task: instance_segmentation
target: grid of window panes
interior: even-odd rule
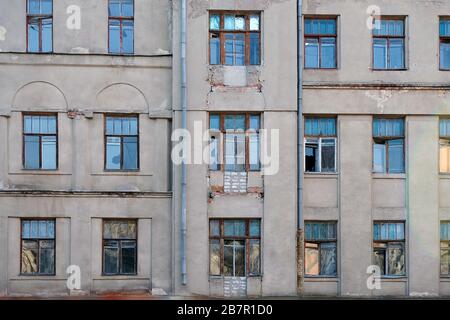
[[[134,54],[134,0],[109,0],[109,5],[108,9],[109,15],[109,52],[117,54]]]
[[[221,276],[233,276],[237,277],[252,276],[257,276],[261,274],[261,231],[260,220],[256,219],[210,219],[210,275]]]
[[[373,40],[373,69],[405,69],[405,41],[404,18],[397,19],[374,19]]]
[[[441,275],[446,276],[450,276],[450,221],[440,222],[440,271]]]
[[[25,169],[37,169],[52,170],[57,169],[57,151],[58,147],[57,136],[57,119],[56,115],[23,115],[23,165]]]
[[[373,147],[373,171],[377,173],[404,173],[405,169],[404,142],[404,119],[378,118],[374,118],[373,123],[373,136],[374,140]]]
[[[441,18],[440,21],[439,29],[440,41],[440,69],[443,70],[450,70],[450,18]]]
[[[43,53],[48,53],[53,51],[53,5],[52,0],[27,0],[27,51],[34,53],[42,52]]]
[[[439,128],[440,136],[440,151],[439,155],[440,161],[439,160],[440,166],[440,173],[450,173],[450,119],[440,119],[440,130]]]
[[[137,270],[137,221],[133,220],[103,220],[103,275],[136,274]]]
[[[373,259],[373,263],[380,268],[381,275],[392,276],[401,276],[405,275],[405,237],[404,222],[374,222],[373,236],[374,238]]]
[[[337,143],[336,134],[336,118],[332,118],[322,117],[323,118],[305,117],[305,129],[304,133],[305,137],[305,164],[304,162],[305,172],[328,173],[336,172],[336,147]]]
[[[336,276],[337,272],[337,222],[305,222],[305,274],[308,276]]]
[[[137,170],[139,167],[139,141],[138,116],[106,116],[105,141],[106,148],[105,153],[105,169],[110,170]]]
[[[317,18],[305,18],[305,68],[317,68],[332,69],[337,67],[337,48],[336,39],[337,35],[336,26],[336,18],[319,19]]]
[[[260,13],[231,13],[211,12],[210,17],[209,29],[210,31],[210,64],[215,65],[219,64],[226,65],[234,65],[238,66],[249,65],[260,65],[260,41]]]
[[[21,274],[28,275],[53,275],[55,272],[55,220],[21,220]]]

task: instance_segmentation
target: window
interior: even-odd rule
[[[210,65],[235,65],[239,66],[248,65],[260,65],[260,13],[227,13],[214,12],[210,14],[210,22],[209,26],[210,32]]]
[[[373,171],[377,173],[405,173],[404,154],[404,119],[387,119],[377,118],[373,120],[373,136],[374,140],[373,147]]]
[[[440,70],[450,70],[450,18],[440,18],[439,30],[440,44]]]
[[[336,29],[336,18],[305,18],[305,68],[314,68],[331,69],[336,68],[337,64],[336,43],[337,34]]]
[[[137,222],[134,220],[103,220],[103,275],[135,275],[137,272]]]
[[[440,172],[443,173],[450,173],[450,119],[440,119]]]
[[[139,139],[138,116],[106,116],[105,141],[106,148],[105,157],[105,170],[139,170]]]
[[[26,275],[55,275],[55,220],[21,220],[21,274]]]
[[[52,0],[27,0],[27,52],[34,53],[48,53],[53,51],[53,47],[52,43],[53,39],[53,7]]]
[[[373,263],[380,267],[381,275],[394,276],[401,276],[405,275],[405,241],[404,222],[392,222],[388,223],[382,222],[378,222],[374,224],[374,231],[373,229],[374,236]]]
[[[210,170],[220,170],[221,166],[226,171],[242,172],[247,171],[256,171],[260,170],[260,138],[259,134],[260,126],[260,115],[256,114],[210,114],[210,124],[211,138],[210,147],[211,153]],[[221,146],[223,146],[223,152],[220,152]],[[223,155],[223,162],[220,155]],[[219,141],[224,141],[223,145]]]
[[[134,0],[109,0],[109,53],[118,54],[134,54]]]
[[[261,274],[261,257],[260,220],[254,219],[210,219],[210,275],[242,277],[249,276],[257,276]]]
[[[25,169],[44,170],[53,170],[57,169],[58,138],[57,131],[57,115],[23,115],[23,165]]]
[[[442,276],[450,276],[450,222],[446,221],[447,222],[441,222],[440,227],[440,263],[440,272]]]
[[[336,276],[337,272],[337,251],[336,240],[337,236],[336,227],[336,222],[305,222],[305,274],[308,276]]]
[[[304,162],[305,172],[328,173],[336,172],[336,118],[313,118],[307,117],[305,120],[305,160]]]
[[[373,39],[373,68],[381,70],[386,69],[390,70],[401,69],[405,69],[405,41],[404,18],[383,18],[374,20]]]

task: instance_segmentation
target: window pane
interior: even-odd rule
[[[27,2],[28,4],[27,9],[29,14],[39,14],[40,12],[40,0],[28,0]]]
[[[219,170],[220,166],[219,165],[219,143],[218,139],[214,136],[212,136],[210,140],[210,170]]]
[[[213,275],[219,275],[221,274],[220,269],[221,262],[220,257],[220,240],[210,240],[210,274]]]
[[[210,220],[210,235],[213,236],[220,236],[220,224],[219,220],[215,220],[214,219]]]
[[[260,63],[260,45],[259,34],[257,33],[251,33],[250,36],[250,64],[253,65],[259,65]]]
[[[30,228],[31,232],[31,238],[38,238],[38,222],[37,220],[33,220],[32,222],[31,220],[31,230]]]
[[[245,134],[225,134],[225,171],[235,171],[240,172],[245,171]]]
[[[245,36],[242,34],[236,34],[235,37],[234,47],[235,55],[235,65],[245,65]]]
[[[122,10],[121,15],[126,17],[130,17],[134,16],[133,3],[135,1],[131,0],[122,0]]]
[[[390,63],[389,68],[392,69],[400,69],[404,68],[404,40],[402,39],[390,39],[390,50],[389,54],[390,58]]]
[[[109,52],[112,53],[120,53],[120,24],[119,20],[109,20]]]
[[[25,274],[36,273],[38,272],[37,258],[38,256],[38,241],[23,240],[22,243],[21,266],[21,273]]]
[[[305,67],[308,68],[318,68],[319,66],[319,44],[318,39],[307,38],[305,41]]]
[[[122,36],[123,40],[122,47],[123,45],[122,51],[123,53],[132,54],[134,51],[134,22],[132,21],[123,21],[122,30]]]
[[[321,148],[321,162],[322,160],[321,167],[321,171],[324,172],[336,172],[335,163],[336,147],[336,143],[335,139],[322,139]]]
[[[219,30],[220,28],[220,15],[214,14],[210,16],[210,30]]]
[[[26,220],[22,221],[22,238],[30,238],[30,221],[24,221]]]
[[[25,116],[23,117],[24,121],[24,133],[32,133],[32,125],[31,116]]]
[[[259,275],[260,273],[260,264],[261,266],[260,259],[260,240],[250,240],[249,243],[249,268],[250,274],[255,275]]]
[[[245,221],[241,220],[224,220],[224,235],[227,236],[237,236],[244,237],[246,234],[245,225]]]
[[[224,29],[227,30],[234,30],[235,26],[234,25],[235,22],[234,15],[225,15],[224,18]]]
[[[138,117],[130,117],[129,119],[130,131],[130,135],[138,135]]]
[[[215,114],[211,114],[210,117],[210,129],[219,130],[220,128],[220,116]]]
[[[42,52],[52,52],[52,36],[53,38],[52,32],[52,28],[53,24],[52,19],[46,19],[42,20]]]
[[[450,36],[450,19],[441,19],[440,22],[440,36]]]
[[[113,119],[114,127],[114,134],[115,134],[119,135],[123,133],[122,126],[122,118],[116,117]]]
[[[234,276],[234,266],[233,262],[234,258],[234,250],[233,246],[227,245],[225,245],[224,248],[224,266],[223,264],[224,271],[223,269],[224,276]]]
[[[138,141],[137,137],[123,137],[123,169],[134,170],[134,169],[138,169]]]
[[[450,251],[446,244],[445,243],[443,247],[443,243],[441,243],[440,258],[440,273],[443,275],[449,275],[450,273]]]
[[[107,274],[118,274],[119,272],[119,251],[118,247],[106,247],[105,245],[104,252],[104,273]],[[112,244],[110,241],[108,245]]]
[[[440,172],[445,173],[450,173],[450,141],[446,140],[440,140]]]
[[[38,221],[38,237],[41,238],[47,238],[47,221],[43,220],[39,220],[41,221]]]
[[[57,140],[55,136],[42,136],[42,169],[56,169],[57,167],[56,163],[57,153],[57,144],[56,140]]]
[[[255,130],[261,129],[260,128],[260,116],[258,115],[250,115],[250,129]]]
[[[308,275],[319,275],[319,245],[314,243],[306,243],[305,252],[305,274]]]
[[[385,249],[374,249],[373,258],[373,263],[380,268],[381,275],[385,275],[385,251],[386,253]]]
[[[44,274],[53,274],[54,272],[54,264],[55,260],[54,253],[54,241],[52,240],[46,240],[44,241],[40,241],[40,246],[39,267],[39,273]]]
[[[336,259],[336,243],[322,243],[320,246],[320,274],[323,275],[336,275],[336,270],[337,266]]]
[[[47,14],[51,15],[52,13],[52,0],[40,0],[41,2],[41,14]]]
[[[103,233],[104,231],[103,238],[106,239],[136,239],[136,230],[137,226],[136,221],[116,220],[105,220],[104,222]]]
[[[336,66],[335,58],[336,47],[335,38],[322,38],[321,41],[321,68],[335,68]]]
[[[245,251],[245,246],[244,241],[233,241],[235,242],[235,246],[234,251],[235,249],[235,255],[234,260],[235,258],[235,271],[234,276],[241,277],[242,277],[246,276],[245,265],[246,258]]]
[[[218,34],[211,34],[210,39],[210,64],[214,65],[219,64],[220,64],[220,39]]]
[[[234,38],[233,34],[225,34],[225,64],[228,65],[234,65]]]
[[[374,68],[377,69],[385,69],[387,66],[387,39],[373,39],[373,44],[374,48],[373,52],[374,58],[373,56],[374,62]]]
[[[389,172],[392,173],[403,173],[404,171],[404,143],[403,139],[399,139],[395,140],[392,140],[388,141],[389,155]]]
[[[260,24],[259,16],[257,15],[250,15],[250,31],[254,31],[259,30]]]
[[[384,144],[380,144],[374,143],[373,148],[373,171],[377,173],[385,173],[386,171],[386,145]]]
[[[306,140],[305,151],[305,171],[308,172],[319,172],[319,157],[318,150],[319,152],[318,140],[312,139],[308,139]]]
[[[120,138],[118,137],[107,137],[106,156],[106,169],[121,169],[120,164]]]
[[[39,26],[38,19],[30,19],[28,25],[28,52],[39,52]]]
[[[251,238],[252,237],[259,237],[260,235],[260,221],[258,220],[251,220],[249,230]]]
[[[109,0],[109,6],[108,10],[109,12],[109,16],[116,17],[120,16],[120,0]]]
[[[133,241],[122,241],[122,273],[125,274],[135,274],[136,272],[136,243]]]
[[[440,68],[443,69],[447,70],[450,69],[450,42],[445,42],[447,43],[440,43]]]
[[[245,17],[243,16],[236,16],[235,19],[235,30],[245,30]]]
[[[390,244],[388,248],[388,273],[391,275],[402,275],[405,273],[404,264],[405,260],[404,253],[403,244],[399,243],[397,244]]]
[[[25,168],[28,169],[39,169],[39,156],[40,150],[39,137],[37,136],[26,136],[24,137],[25,143]]]
[[[259,139],[259,134],[255,133],[251,133],[250,135],[249,133],[249,145],[250,143],[249,150],[249,156],[250,170],[259,170],[260,166],[260,161],[259,154],[260,156],[259,144],[260,146]]]

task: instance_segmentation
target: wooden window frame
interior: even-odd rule
[[[20,221],[20,273],[19,271],[20,276],[40,276],[38,277],[45,276],[56,276],[56,259],[57,255],[56,248],[56,218],[21,218]],[[40,266],[39,260],[40,256],[40,248],[41,250],[40,243],[42,241],[49,241],[49,240],[53,241],[54,258],[53,265],[53,273],[40,273],[39,271],[36,273],[23,273],[22,257],[23,245],[24,240],[34,241],[38,241],[38,254],[36,258],[36,262],[39,270]],[[54,221],[54,238],[23,238],[23,221]]]
[[[407,66],[406,47],[407,46],[406,41],[406,16],[381,16],[374,19],[373,23],[378,20],[382,21],[383,20],[398,20],[403,22],[403,36],[387,35],[375,35],[374,32],[375,29],[372,30],[372,71],[404,71],[408,70]],[[390,39],[403,39],[403,68],[389,68],[390,62]],[[386,68],[375,68],[375,39],[387,39],[387,48],[386,57],[387,61]]]
[[[303,38],[303,68],[307,70],[334,70],[338,69],[338,16],[329,15],[321,16],[305,16],[303,20],[303,27],[306,32],[306,20],[335,20],[335,34],[323,34],[319,33],[315,34],[307,34],[305,31]],[[322,61],[321,57],[322,47],[322,41],[321,43],[322,38],[334,38],[335,40],[334,68],[326,68],[322,67]],[[306,38],[313,38],[318,40],[319,48],[319,56],[318,54],[319,62],[318,67],[306,67]]]
[[[138,275],[138,219],[122,218],[103,218],[102,221],[102,235],[101,233],[102,239],[102,276],[134,276]],[[104,224],[111,221],[116,222],[134,222],[136,226],[136,234],[135,239],[115,239],[105,238],[104,233]],[[105,273],[105,241],[116,241],[119,243],[118,248],[118,273]],[[135,241],[135,252],[136,252],[134,261],[135,271],[134,273],[122,273],[122,241]]]
[[[208,64],[211,65],[234,66],[241,66],[239,65],[229,65],[225,63],[225,34],[231,33],[232,34],[243,34],[245,46],[244,51],[244,66],[256,66],[261,65],[262,57],[262,50],[261,45],[262,41],[261,37],[262,15],[262,11],[209,11],[208,20],[208,32],[209,36],[208,41]],[[226,30],[224,27],[224,16],[226,15],[245,16],[245,30]],[[250,64],[250,34],[259,34],[259,60],[257,64]],[[218,64],[211,64],[211,40],[212,34],[218,34],[218,38],[220,43],[220,60]],[[210,29],[210,20],[212,15],[220,15],[220,25],[219,30]],[[250,30],[250,16],[257,15],[259,18],[259,30]]]
[[[208,225],[209,232],[209,245],[211,244],[211,240],[219,240],[220,246],[220,275],[211,274],[210,265],[208,266],[209,272],[210,277],[224,277],[224,244],[225,240],[236,240],[245,241],[245,277],[258,277],[262,276],[262,244],[261,240],[262,226],[262,220],[258,218],[212,218],[208,220],[209,226]],[[259,240],[260,250],[260,270],[259,274],[251,274],[249,268],[250,270],[250,264],[248,263],[250,258],[250,240]],[[231,221],[237,220],[245,222],[245,236],[225,236],[224,231],[224,221]],[[259,229],[260,231],[259,236],[250,236],[250,221],[259,221]],[[212,234],[211,229],[211,221],[219,221],[219,236]],[[210,252],[208,254],[210,257]]]
[[[42,53],[53,53],[53,47],[54,49],[53,42],[53,26],[54,28],[53,19],[53,11],[54,7],[53,4],[53,0],[52,1],[52,12],[49,16],[49,14],[35,14],[29,13],[28,0],[26,0],[26,43],[27,53],[37,53],[35,54]],[[48,52],[43,52],[42,49],[42,34],[43,36],[42,20],[46,20],[44,19],[51,19],[52,21],[52,50]],[[28,28],[31,20],[33,20],[34,19],[38,19],[39,23],[39,51],[30,51],[29,44],[29,32]]]
[[[386,244],[386,252],[389,248],[389,244],[399,243],[403,244],[403,252],[405,260],[404,263],[404,274],[400,275],[390,274],[388,273],[389,269],[388,265],[389,261],[389,257],[385,255],[385,273],[380,275],[383,278],[402,278],[407,277],[407,259],[406,236],[406,221],[400,220],[388,220],[390,221],[382,220],[377,220],[372,222],[372,260],[375,252],[375,244],[378,243],[382,244]],[[386,224],[403,223],[403,233],[404,237],[400,241],[399,239],[395,240],[374,240],[374,234],[375,224]]]
[[[135,11],[135,1],[133,0],[133,15],[131,16],[110,16],[109,13],[109,8],[110,0],[108,0],[108,31],[107,29],[108,37],[108,53],[112,55],[134,55],[135,49],[135,27],[134,23]],[[133,22],[133,49],[131,53],[124,52],[123,47],[123,36],[122,32],[123,28],[123,24],[125,21],[129,21]],[[113,52],[111,51],[110,42],[110,31],[111,21],[114,20],[118,20],[119,22],[120,45],[120,51],[118,52]]]
[[[139,114],[104,114],[103,120],[104,132],[104,172],[140,172],[140,133],[139,118]],[[107,134],[107,118],[136,118],[137,122],[137,135],[127,135],[119,134],[121,135],[111,134]],[[137,137],[137,169],[123,169],[123,137]],[[111,169],[107,168],[107,141],[108,137],[120,137],[120,169]]]
[[[450,250],[450,240],[443,240],[440,234],[440,244],[439,248],[440,254],[440,271],[439,271],[441,279],[442,278],[450,278],[450,268],[448,273],[442,273],[441,270],[442,259],[441,256],[442,244],[444,243],[448,245],[448,248],[446,249]],[[441,222],[440,220],[439,226],[441,229],[441,225],[444,224],[449,224],[450,222],[450,221],[446,220],[442,220]]]
[[[22,169],[31,171],[35,170],[44,171],[55,171],[59,170],[59,130],[58,115],[57,113],[37,112],[31,113],[27,112],[22,114]],[[25,116],[54,116],[56,121],[56,133],[47,134],[35,133],[25,133]],[[56,136],[56,167],[53,169],[42,169],[42,136]],[[25,136],[39,136],[39,168],[26,168],[25,143]]]
[[[441,36],[440,31],[438,32],[439,36],[439,42],[438,57],[439,71],[450,71],[450,68],[447,69],[443,68],[442,67],[440,61],[441,55],[440,51],[441,44],[445,43],[450,45],[450,35],[446,36]],[[441,21],[444,20],[449,20],[450,22],[450,16],[440,16],[438,26],[439,26]]]
[[[260,139],[260,133],[262,121],[262,113],[250,112],[210,112],[208,115],[208,126],[210,126],[210,119],[212,115],[219,115],[219,130],[210,128],[211,133],[220,133],[220,136],[223,137],[223,141],[219,140],[218,149],[219,153],[218,157],[220,161],[218,170],[208,169],[211,171],[219,171],[226,172],[225,165],[226,145],[224,140],[227,132],[225,128],[225,117],[228,115],[245,115],[245,125],[246,129],[243,133],[245,136],[245,165],[244,163],[245,171],[240,172],[258,172],[262,170],[261,157],[259,153],[259,162],[258,169],[251,169],[250,162],[250,134],[256,133]],[[250,116],[259,116],[259,121],[260,127],[256,130],[250,129]]]

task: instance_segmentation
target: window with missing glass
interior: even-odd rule
[[[373,68],[376,70],[392,70],[405,69],[405,17],[394,18],[386,17],[381,17],[381,19],[374,19],[373,38]]]
[[[304,25],[305,30],[304,35],[305,68],[328,69],[333,69],[337,67],[337,38],[336,17],[330,18],[305,18]]]
[[[27,0],[27,52],[34,53],[48,53],[53,51],[53,0]]]
[[[105,117],[105,170],[121,170],[125,171],[130,170],[139,170],[139,134],[138,115],[129,115],[123,116],[109,115]]]
[[[337,222],[320,222],[316,221],[314,222],[305,222],[305,275],[310,276],[336,276],[337,272]]]
[[[23,114],[23,165],[24,169],[39,170],[56,170],[58,165],[58,144],[57,121],[57,116],[50,114]]]
[[[439,144],[440,148],[439,155],[440,173],[450,173],[450,119],[440,119],[440,127],[439,131],[440,139]]]
[[[450,70],[450,17],[445,17],[447,18],[440,18],[439,30],[440,44],[440,69],[443,70]]]
[[[440,224],[440,270],[441,276],[446,276],[446,277],[450,276],[450,222],[448,221],[442,221]]]
[[[108,12],[109,14],[109,53],[118,54],[134,54],[134,0],[109,0]]]
[[[137,220],[122,220],[103,220],[103,275],[133,275],[137,274]]]
[[[260,124],[261,118],[260,114],[225,114],[210,114],[210,170],[219,170],[239,172],[250,171],[260,171]]]
[[[40,219],[36,220],[26,219],[21,219],[21,274],[26,275],[55,275],[55,219]]]
[[[261,37],[260,12],[210,12],[209,20],[210,62],[211,65],[234,65],[238,66],[249,65],[260,65]]]
[[[259,219],[210,219],[210,275],[217,276],[231,276],[235,277],[258,276],[261,274],[261,225]]]
[[[332,173],[336,172],[336,159],[337,155],[336,148],[337,144],[336,123],[336,118],[331,118],[323,117],[319,118],[315,117],[305,117],[305,126],[304,137],[305,141],[304,160],[304,164],[305,172],[318,173]]]
[[[375,222],[374,225],[373,235],[374,239],[373,244],[373,263],[379,267],[382,275],[389,276],[405,276],[405,237],[404,222]]]
[[[404,119],[384,118],[375,118],[373,121],[373,171],[376,173],[405,173],[404,135]]]

